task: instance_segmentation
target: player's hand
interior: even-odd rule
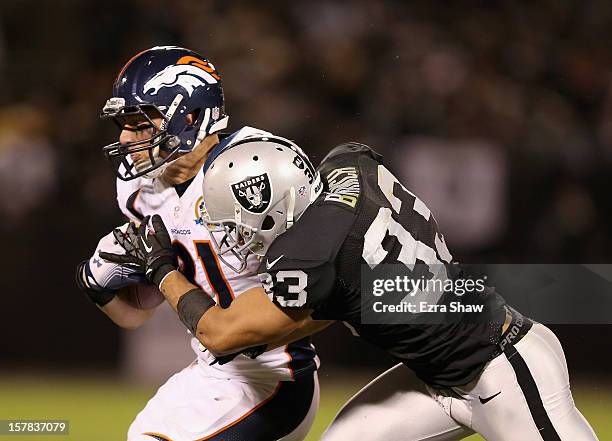
[[[214,146],[208,141],[202,141],[192,151],[171,162],[164,171],[160,178],[163,181],[168,185],[177,185],[185,182],[197,175],[207,158],[209,150]]]
[[[160,216],[155,214],[152,219],[148,215],[136,230],[135,226],[124,232],[115,230],[115,237],[124,250],[125,254],[100,253],[101,257],[106,260],[142,270],[149,281],[159,287],[166,275],[177,269],[177,263],[169,234]],[[150,220],[153,230],[148,226]]]
[[[100,257],[100,253],[122,253],[124,250],[119,244],[116,238],[116,233],[112,232],[102,238],[97,245],[95,252],[91,258],[82,262],[77,266],[76,277],[76,283],[80,290],[84,292],[93,302],[100,306],[104,306],[111,301],[119,289],[132,284],[147,281],[143,270],[139,270],[139,268],[129,267],[110,262],[105,260]],[[130,230],[133,226],[125,224],[115,230],[127,233],[129,230],[131,234],[136,234],[136,229]]]
[[[121,248],[124,254],[115,253],[111,253],[104,251],[100,252],[100,256],[104,259],[117,264],[134,269],[134,270],[144,274],[146,271],[146,256],[141,252],[138,237],[138,232],[139,228],[134,222],[130,222],[126,228],[115,228],[112,233],[115,241]],[[144,222],[148,222],[148,217],[139,225],[143,228]]]

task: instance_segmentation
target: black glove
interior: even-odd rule
[[[93,302],[101,307],[110,302],[115,296],[118,290],[109,289],[101,287],[95,283],[92,278],[88,279],[88,270],[86,266],[89,260],[84,260],[77,266],[76,275],[76,283],[79,289],[85,293],[90,299]]]
[[[178,265],[169,234],[160,216],[154,215],[151,221],[154,232],[149,228],[150,216],[145,217],[137,230],[131,224],[124,234],[119,228],[113,231],[118,243],[125,249],[126,254],[122,255],[100,252],[100,257],[108,261],[137,268],[144,273],[149,281],[158,287],[165,276],[169,273],[177,269]]]

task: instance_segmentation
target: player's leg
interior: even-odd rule
[[[363,440],[372,441],[451,441],[460,440],[473,433],[470,429],[463,427],[449,416],[430,394],[424,383],[409,369],[400,363],[376,378],[355,395],[341,410],[324,434],[321,439],[327,441]]]
[[[169,379],[136,417],[128,432],[128,441],[150,441],[157,440],[186,441],[201,440],[266,441],[282,439],[297,441],[305,437],[311,425],[318,406],[318,385],[315,374],[292,382],[258,382],[224,378],[220,379],[208,376],[197,364],[193,364]]]
[[[313,378],[314,382],[314,392],[312,396],[311,404],[306,415],[298,426],[291,432],[287,435],[282,437],[279,441],[300,441],[305,439],[312,426],[319,407],[320,396],[319,383],[317,374],[315,373]],[[287,409],[283,409],[279,407],[283,412],[287,412]]]
[[[212,434],[197,440],[224,441],[271,441],[275,440],[292,441],[300,441],[304,439],[311,428],[318,406],[319,392],[316,372],[313,376],[295,381],[280,382],[271,396],[258,404],[242,416],[219,429]]]
[[[540,324],[534,324],[524,337],[516,344],[511,343],[506,346],[503,353],[490,363],[474,385],[463,388],[454,388],[464,399],[453,402],[452,415],[460,421],[470,418],[471,427],[490,441],[513,441],[518,439],[529,441],[594,441],[598,438],[575,406],[570,389],[568,372],[564,354],[558,339],[549,329]]]

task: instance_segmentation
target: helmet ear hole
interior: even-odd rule
[[[273,218],[271,216],[267,215],[264,220],[261,227],[261,230],[268,231],[274,228],[275,224],[275,222]]]
[[[192,126],[197,122],[201,109],[197,109],[192,112],[185,115],[185,121],[187,125]]]

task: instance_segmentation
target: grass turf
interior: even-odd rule
[[[30,441],[95,441],[124,440],[128,425],[154,392],[155,388],[145,388],[118,381],[89,379],[27,378],[2,375],[0,382],[0,419],[64,419],[70,421],[70,434],[66,436],[30,436],[0,435],[0,440],[13,441],[17,440]],[[612,440],[612,421],[609,417],[612,406],[612,389],[593,386],[584,383],[573,388],[577,405],[596,430],[600,440]],[[340,381],[334,374],[333,378],[324,375],[321,381],[321,403],[319,412],[307,440],[317,440],[342,404],[367,381],[363,377]],[[482,440],[477,436],[466,438],[470,441]]]

